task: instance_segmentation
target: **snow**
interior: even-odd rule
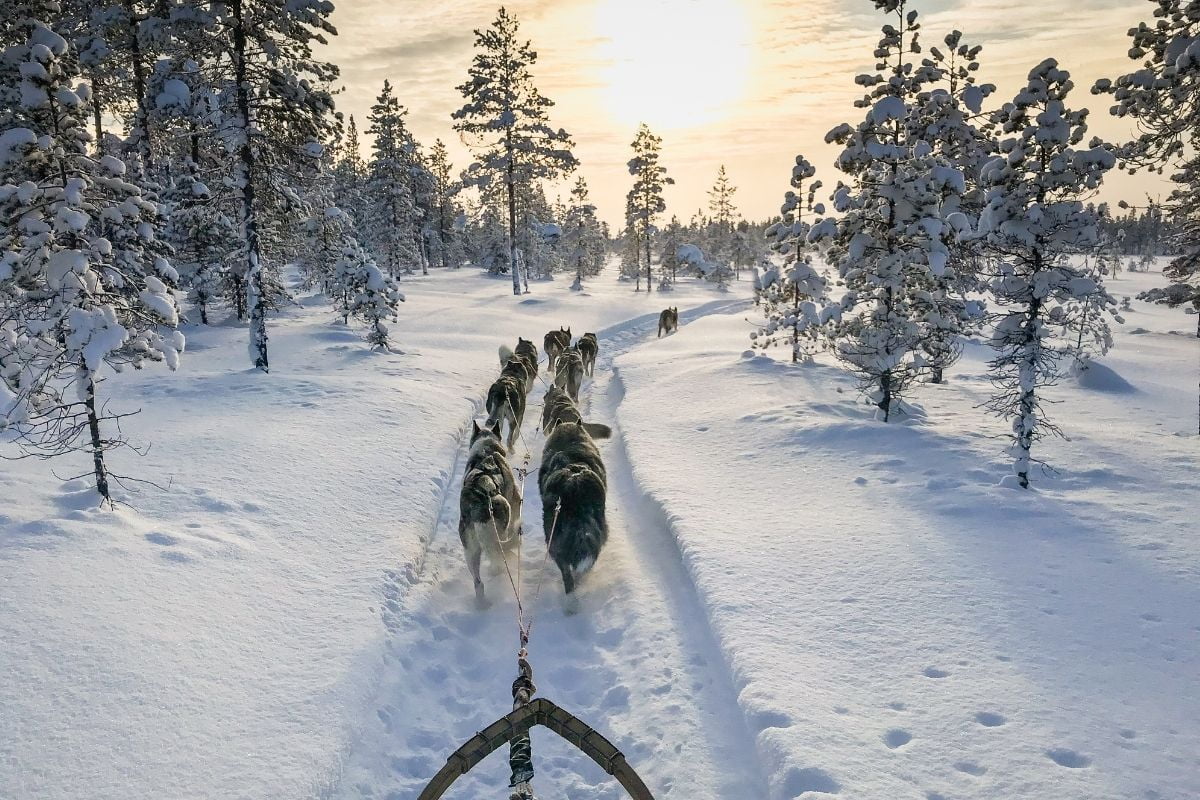
[[[1194,361],[1193,317],[1136,301],[1111,353],[1047,392],[1068,439],[1039,443],[1059,474],[1036,474],[1032,491],[1005,487],[1004,422],[982,415],[988,347],[972,342],[946,383],[913,392],[928,415],[883,425],[825,354],[803,367],[748,352],[749,281],[735,282],[727,294],[701,281],[681,280],[670,297],[682,323],[676,334],[655,338],[659,305],[605,272],[574,293],[566,280],[532,283],[533,295],[511,297],[506,282],[468,268],[401,280],[407,300],[389,334],[404,352],[371,351],[320,296],[305,296],[272,319],[272,372],[246,370],[241,325],[185,326],[189,353],[178,371],[103,372],[102,392],[114,411],[142,409],[121,430],[149,453],[110,452],[113,470],[170,486],[127,485],[117,511],[99,511],[84,484],[53,479],[87,470],[87,460],[3,462],[0,517],[0,796],[7,799],[312,798],[388,800],[413,797],[455,747],[507,710],[515,663],[515,608],[504,576],[488,577],[492,608],[477,610],[457,536],[457,496],[466,431],[499,367],[496,348],[562,325],[599,334],[600,361],[582,393],[585,419],[614,426],[614,439],[600,444],[609,472],[610,542],[580,589],[580,613],[566,615],[556,571],[543,563],[537,491],[527,482],[523,573],[535,624],[531,649],[538,691],[578,715],[618,745],[661,800],[787,800],[818,797],[1103,800],[1200,795],[1200,699],[1193,687],[1200,661],[1200,543],[1195,536],[1195,378],[1178,367]],[[614,800],[625,796],[603,771],[547,732],[534,732],[538,796]],[[503,796],[508,774],[501,754],[465,776],[450,797]],[[514,460],[538,464],[539,383]],[[1159,273],[1134,273],[1107,282],[1113,294],[1131,295],[1162,282]],[[102,320],[89,320],[91,335],[108,336]]]
[[[1041,453],[1061,472],[1036,476],[1033,492],[1004,486],[1003,422],[983,416],[977,406],[987,395],[986,348],[972,343],[946,385],[917,392],[929,418],[914,423],[883,425],[857,400],[853,383],[824,356],[807,368],[744,351],[745,308],[686,324],[675,337],[617,358],[616,369],[626,394],[617,416],[638,483],[663,511],[728,664],[774,798],[809,796],[1075,799],[1198,796],[1200,787],[1193,753],[1200,751],[1200,698],[1191,688],[1200,665],[1200,542],[1195,538],[1196,457],[1194,377],[1177,369],[1194,360],[1195,342],[1167,335],[1181,317],[1138,302],[1135,315],[1151,333],[1120,338],[1114,350],[1080,377],[1047,392],[1070,441],[1045,440]],[[1132,293],[1162,281],[1160,275],[1112,280],[1111,291]]]

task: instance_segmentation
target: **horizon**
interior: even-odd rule
[[[568,131],[598,214],[616,231],[623,227],[624,198],[631,182],[626,166],[637,125],[644,121],[663,141],[663,163],[677,183],[666,188],[667,219],[676,215],[684,224],[699,209],[707,210],[708,191],[723,164],[737,190],[734,200],[742,218],[759,222],[777,216],[796,154],[807,156],[828,188],[836,184],[836,146],[823,143],[825,133],[840,122],[857,122],[863,112],[852,105],[862,94],[853,77],[873,69],[872,51],[885,17],[861,0],[819,0],[802,8],[787,3],[728,0],[571,0],[563,3],[525,0],[505,4],[521,22],[521,33],[539,54],[533,71],[539,87],[551,101],[550,123]],[[450,113],[463,104],[456,87],[464,80],[473,54],[474,30],[488,27],[501,4],[474,0],[445,11],[369,0],[336,7],[332,19],[339,32],[319,54],[341,67],[338,111],[357,119],[365,155],[370,149],[365,115],[386,78],[391,81],[417,139],[426,149],[439,137],[449,149],[456,174],[473,160],[451,125]],[[1010,98],[1036,64],[1053,55],[1074,79],[1073,108],[1089,108],[1089,133],[1117,143],[1131,138],[1133,126],[1108,114],[1109,98],[1091,95],[1094,80],[1130,71],[1126,31],[1148,16],[1149,4],[1116,0],[981,2],[937,0],[920,4],[923,48],[939,43],[953,28],[963,31],[963,42],[982,45],[980,82],[996,84],[993,107]],[[1143,172],[1134,176],[1112,170],[1096,198],[1111,204],[1167,195],[1168,178]],[[1076,14],[1070,29],[1039,27],[1047,8]],[[387,45],[371,45],[374,29],[397,30]],[[547,185],[547,197],[566,196],[565,181]],[[646,25],[623,24],[634,7]],[[661,38],[661,28],[678,19],[673,38]],[[797,46],[790,38],[805,31],[816,34]],[[645,86],[640,77],[655,75]]]

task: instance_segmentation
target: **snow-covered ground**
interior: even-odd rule
[[[945,386],[923,388],[915,399],[929,411],[926,424],[880,424],[857,398],[851,379],[825,361],[801,367],[745,351],[746,312],[712,316],[684,327],[676,337],[617,358],[618,379],[626,391],[618,415],[636,480],[663,510],[729,667],[775,798],[824,793],[865,798],[1031,798],[1084,800],[1200,797],[1200,586],[1199,439],[1194,435],[1197,352],[1193,317],[1135,302],[1112,353],[1086,373],[1049,393],[1060,404],[1048,406],[1071,441],[1044,441],[1035,453],[1059,469],[1058,475],[1036,473],[1032,492],[998,486],[1009,470],[1002,439],[1007,426],[976,408],[987,396],[984,346],[971,345]],[[1109,284],[1116,295],[1133,294],[1161,277],[1126,274]]]
[[[85,463],[0,462],[0,798],[19,800],[209,798],[413,798],[453,748],[508,709],[516,642],[515,609],[505,577],[490,578],[491,609],[477,611],[456,536],[463,438],[498,367],[496,346],[564,325],[600,333],[601,358],[583,393],[588,418],[616,426],[618,436],[601,446],[609,471],[611,541],[581,589],[581,613],[564,615],[556,569],[543,563],[536,480],[528,481],[524,562],[527,593],[543,578],[531,648],[538,689],[612,738],[660,799],[783,800],[822,792],[862,798],[1162,798],[1199,796],[1200,544],[1195,516],[1200,443],[1194,432],[1196,346],[1193,317],[1136,303],[1114,351],[1079,381],[1059,387],[1051,410],[1071,440],[1043,442],[1039,454],[1060,469],[1027,492],[1002,487],[1004,424],[974,408],[986,394],[983,347],[971,346],[945,386],[921,389],[925,425],[875,423],[840,370],[745,356],[752,313],[745,282],[726,294],[700,284],[648,298],[606,274],[575,294],[564,279],[514,299],[506,283],[469,270],[407,279],[395,355],[372,354],[312,296],[273,321],[271,375],[247,371],[243,327],[192,328],[181,373],[125,374],[103,385],[115,409],[145,408],[123,427],[149,454],[113,453],[116,471],[171,484],[169,491],[133,484],[118,512],[98,512],[85,486],[53,479],[85,470]],[[583,756],[545,732],[535,735],[536,786],[545,797],[622,798],[619,787]],[[447,797],[503,796],[508,773],[501,752],[462,780]],[[517,454],[538,464],[539,384]],[[657,311],[668,303],[681,308],[680,332],[656,340]],[[1160,277],[1123,274],[1111,288],[1130,296]]]

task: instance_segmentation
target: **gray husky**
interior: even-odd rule
[[[526,392],[531,391],[538,372],[538,351],[533,342],[519,337],[515,351],[504,344],[499,349],[500,366],[505,367],[511,359],[516,358],[521,360],[527,371],[527,383]]]
[[[667,335],[678,328],[678,310],[675,306],[663,310],[660,314],[658,329],[658,336],[661,337],[665,331]]]
[[[525,386],[521,378],[511,374],[502,374],[489,389],[486,400],[486,408],[488,412],[487,427],[496,426],[498,431],[501,422],[508,421],[507,447],[511,449],[520,431],[526,406],[526,395]],[[515,358],[508,363],[516,363]]]
[[[567,422],[581,424],[594,439],[610,438],[612,430],[604,424],[583,422],[581,415],[577,407],[565,390],[552,385],[544,396],[542,419],[542,426],[543,432],[548,433],[560,424]]]
[[[562,422],[546,438],[538,480],[543,507],[543,524],[550,555],[560,570],[566,595],[570,598],[580,577],[592,568],[606,541],[608,533],[605,508],[606,498],[606,472],[598,449],[583,423]]]
[[[500,439],[500,423],[482,428],[475,422],[460,497],[459,535],[474,584],[477,602],[487,604],[480,574],[481,556],[485,551],[493,565],[502,564],[506,554],[519,551],[522,499],[507,459],[507,452]]]
[[[576,346],[581,355],[586,373],[590,376],[594,375],[594,368],[598,352],[598,342],[596,334],[588,332],[581,336]]]
[[[558,357],[555,370],[554,385],[565,389],[573,401],[578,402],[579,392],[584,374],[583,359],[578,349],[571,347],[564,350]]]
[[[555,363],[558,356],[569,347],[571,340],[571,332],[569,327],[564,329],[560,327],[559,330],[551,331],[546,334],[544,338],[544,349],[547,355],[548,361],[548,368],[552,375],[555,371]]]

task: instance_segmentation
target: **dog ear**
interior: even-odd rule
[[[473,426],[472,439],[476,438],[481,433],[481,429],[477,421],[473,419]]]
[[[492,433],[499,437],[501,432],[501,421],[496,419],[496,422],[492,425],[490,429]]]

